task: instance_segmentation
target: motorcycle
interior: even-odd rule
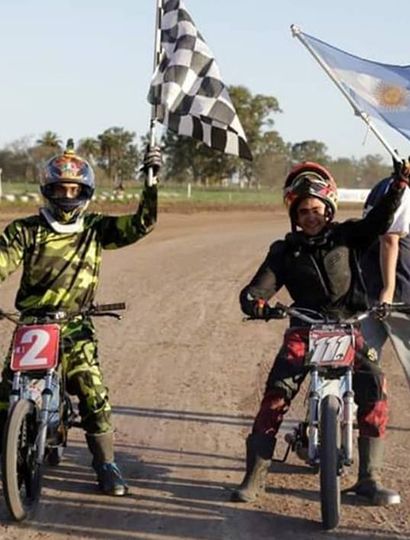
[[[125,303],[97,305],[75,312],[59,311],[43,315],[38,319],[30,318],[30,323],[24,322],[17,313],[8,313],[0,310],[0,319],[7,319],[16,325],[12,343],[10,367],[13,373],[12,387],[10,393],[8,415],[4,430],[1,460],[3,490],[8,511],[15,521],[23,521],[33,514],[40,499],[43,464],[57,465],[60,461],[67,443],[68,430],[72,427],[81,427],[69,395],[66,390],[66,380],[60,362],[63,346],[60,336],[60,326],[78,317],[108,316],[121,319],[116,311],[125,309]]]
[[[384,317],[393,311],[409,312],[409,307],[401,304],[375,306],[357,316],[345,320],[329,318],[314,310],[277,304],[272,310],[272,318],[292,317],[309,324],[309,346],[306,364],[308,370],[309,384],[307,396],[307,413],[304,421],[299,423],[293,431],[285,436],[288,446],[283,459],[273,459],[278,462],[285,462],[292,450],[320,475],[320,497],[322,524],[324,529],[329,530],[335,528],[339,524],[341,511],[341,496],[340,479],[346,467],[352,466],[353,460],[353,436],[355,409],[353,385],[353,370],[355,355],[355,343],[358,323],[370,316]]]

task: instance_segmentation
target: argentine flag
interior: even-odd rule
[[[300,32],[304,40],[326,65],[334,77],[356,104],[359,110],[374,118],[381,119],[408,139],[410,139],[410,66],[403,66],[380,63],[361,58],[347,53],[307,34]]]

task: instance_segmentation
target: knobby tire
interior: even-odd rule
[[[340,406],[338,398],[333,395],[327,395],[323,400],[321,406],[320,435],[320,491],[322,522],[324,529],[329,530],[334,528],[338,525],[340,517],[341,499],[339,466],[341,439],[339,413]]]
[[[3,438],[2,461],[2,477],[3,489],[7,507],[14,521],[22,521],[32,515],[39,501],[41,489],[41,468],[36,462],[35,440],[37,435],[37,425],[34,404],[27,400],[19,400],[13,407],[8,417]]]

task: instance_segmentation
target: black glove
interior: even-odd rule
[[[271,308],[267,302],[266,300],[260,298],[258,299],[257,299],[252,302],[251,315],[252,318],[259,319],[268,320]]]
[[[387,318],[387,317],[390,313],[391,309],[391,305],[384,302],[382,303],[378,302],[374,307],[374,314],[375,318],[379,320],[383,320]]]
[[[153,175],[155,178],[158,174],[162,165],[161,151],[159,146],[152,147],[152,148],[148,145],[144,154],[143,163],[140,169],[143,173],[148,174],[149,167],[153,169]]]
[[[400,186],[400,187],[404,187],[405,185],[409,185],[410,169],[410,165],[409,161],[404,159],[400,161],[394,158],[393,159],[393,167],[394,169],[393,176],[395,180]]]
[[[277,306],[271,307],[270,306],[269,313],[269,318],[272,319],[282,319],[287,317],[287,314],[284,308],[276,305]]]

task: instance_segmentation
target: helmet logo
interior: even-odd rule
[[[74,158],[70,158],[68,159],[64,156],[59,159],[55,160],[54,166],[59,168],[60,172],[60,177],[68,179],[78,179],[82,177],[82,173],[81,169],[83,168],[83,162]]]

